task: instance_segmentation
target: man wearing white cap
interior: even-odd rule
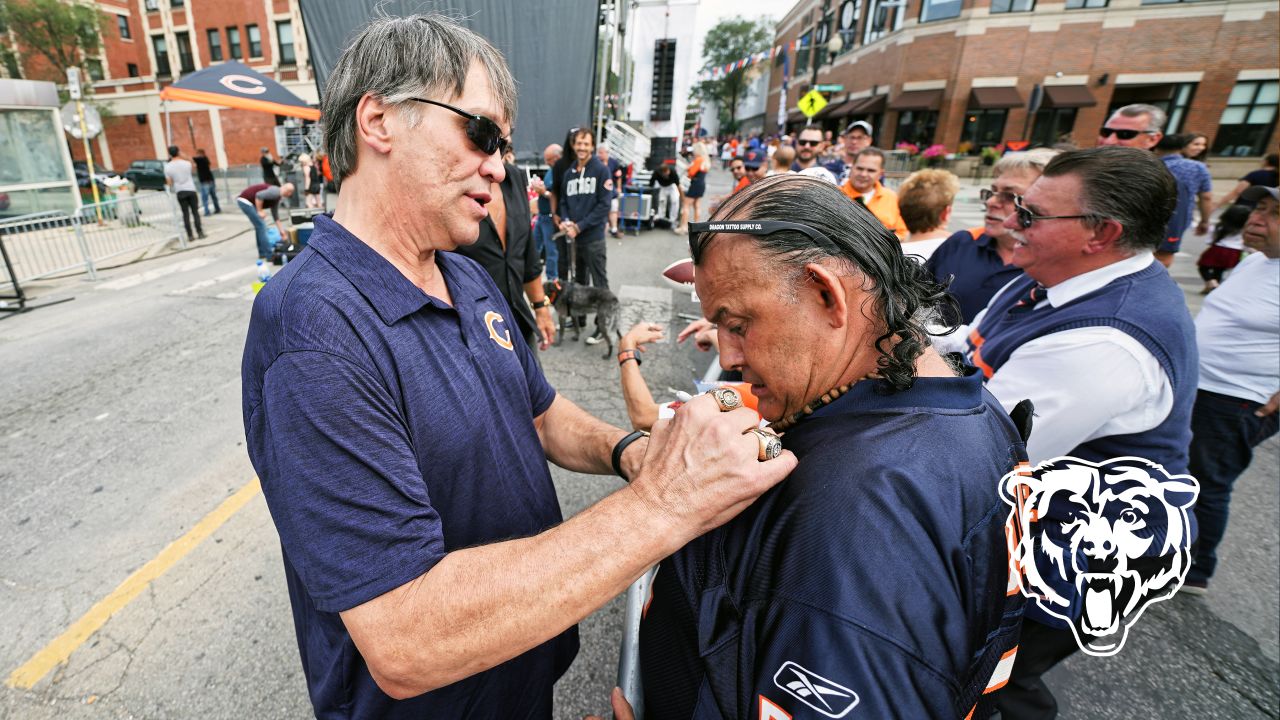
[[[862,150],[872,145],[873,127],[868,121],[859,120],[852,123],[845,129],[843,136],[843,158],[829,163],[825,166],[835,178],[838,185],[843,185],[848,178],[849,169],[855,163],[855,159]]]

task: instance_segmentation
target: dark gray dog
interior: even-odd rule
[[[559,320],[559,336],[555,344],[560,345],[564,338],[567,319],[571,317],[582,319],[589,313],[594,312],[596,329],[607,345],[603,359],[612,358],[614,346],[614,336],[621,338],[619,327],[620,317],[620,304],[617,298],[609,289],[581,285],[571,281],[544,282],[545,294],[555,307]],[[575,320],[575,342],[581,339],[581,320]]]

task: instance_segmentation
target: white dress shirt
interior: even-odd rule
[[[1067,454],[1080,444],[1101,437],[1141,432],[1156,427],[1167,417],[1173,406],[1173,386],[1153,354],[1131,336],[1113,327],[1086,327],[1044,335],[1020,346],[987,382],[986,387],[1008,412],[1022,399],[1031,399],[1035,407],[1033,427],[1027,450],[1033,464]],[[1153,253],[1145,252],[1069,279],[1048,289],[1047,297],[1035,307],[1045,304],[1058,307],[1100,288],[1121,277],[1141,271],[1154,261]],[[972,327],[979,327],[987,311],[1008,288],[1007,284],[976,317],[971,326],[963,326],[954,333],[935,339],[934,346],[941,352],[966,351],[965,341]]]

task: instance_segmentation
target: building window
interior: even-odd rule
[[[117,15],[117,23],[119,32],[119,36],[123,39],[132,39],[128,16],[122,15]]]
[[[156,11],[160,10],[159,9],[159,0],[145,0],[144,8],[149,12]]]
[[[1042,107],[1035,114],[1031,140],[1033,146],[1051,147],[1060,142],[1069,141],[1076,120],[1077,108],[1073,107],[1050,108]]]
[[[1201,0],[1142,0],[1142,5],[1166,4],[1170,4],[1182,2],[1195,2]]]
[[[216,29],[207,29],[207,40],[211,62],[222,61],[223,55],[220,30]]]
[[[101,60],[96,58],[87,58],[85,61],[85,68],[88,76],[91,81],[100,81],[104,79],[104,74]]]
[[[895,142],[907,142],[915,144],[922,149],[933,143],[939,114],[936,110],[909,110],[900,112],[895,137]]]
[[[801,36],[797,44],[795,68],[793,74],[795,76],[799,76],[808,71],[810,55],[812,51],[811,32],[807,32]]]
[[[920,19],[921,23],[953,18],[959,16],[961,9],[961,0],[923,0],[921,7]]]
[[[837,18],[839,24],[838,28],[843,44],[841,55],[850,51],[857,45],[857,25],[862,9],[862,0],[846,0],[840,7],[839,14]]]
[[[1108,0],[1066,0],[1065,9],[1086,9],[1104,8],[1108,6]]]
[[[1034,8],[1034,0],[992,0],[990,13],[994,14],[1016,12],[1031,12]]]
[[[827,64],[829,58],[828,45],[831,35],[832,26],[834,18],[833,14],[826,14],[814,28],[815,53],[814,62],[815,66],[821,66]]]
[[[1274,127],[1280,95],[1280,80],[1238,82],[1233,89],[1221,117],[1218,131],[1213,147],[1213,154],[1229,156],[1257,156],[1265,154],[1266,142]]]
[[[249,58],[263,58],[260,31],[258,25],[245,25],[248,42]]]
[[[181,72],[188,73],[195,71],[193,54],[192,54],[189,36],[187,32],[174,33],[178,50]]]
[[[226,27],[229,57],[237,60],[243,58],[240,36],[240,31],[238,27]]]
[[[183,8],[185,4],[184,0],[171,0],[170,4],[171,8]]]
[[[869,44],[883,37],[888,32],[901,26],[899,21],[902,16],[899,12],[901,6],[897,3],[901,0],[869,0],[867,18],[864,23],[863,44]],[[951,0],[959,6],[958,0]]]
[[[975,154],[985,147],[992,147],[999,144],[1002,140],[1007,117],[1007,109],[985,108],[987,109],[967,109],[965,123],[962,134],[963,142],[969,143],[969,152]]]
[[[1167,119],[1162,131],[1166,134],[1178,133],[1194,93],[1196,83],[1174,83],[1152,85],[1130,85],[1118,86],[1112,95],[1107,115],[1108,119],[1119,108],[1129,104],[1140,103],[1148,104],[1158,107],[1166,113]]]
[[[154,52],[156,61],[156,74],[159,76],[169,76],[171,73],[167,48],[163,34],[151,37]]]
[[[17,55],[8,48],[0,47],[0,58],[2,58],[7,73],[7,77],[11,79],[21,79],[22,77],[18,61]]]
[[[291,21],[282,21],[276,23],[277,38],[279,47],[279,63],[285,65],[291,65],[296,63],[296,59]]]
[[[139,71],[139,66],[135,63],[127,63],[127,73],[128,77],[135,78],[140,76]]]

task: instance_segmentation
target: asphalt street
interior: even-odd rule
[[[275,531],[245,453],[240,410],[239,364],[252,300],[254,241],[239,213],[208,219],[209,239],[189,249],[106,270],[95,283],[77,275],[27,287],[36,303],[75,298],[0,320],[0,490],[5,500],[0,522],[0,669],[9,681],[0,687],[0,718],[295,718],[309,715]],[[1073,657],[1048,676],[1068,718],[1280,718],[1280,439],[1261,446],[1252,467],[1237,484],[1232,519],[1211,593],[1201,598],[1181,596],[1150,606],[1114,658]],[[624,303],[624,329],[642,319],[682,327],[678,314],[699,313],[689,296],[660,282],[661,267],[688,254],[685,239],[661,229],[609,240],[610,282]],[[623,603],[617,598],[581,624],[583,651],[556,689],[556,717],[569,718],[606,711],[608,693],[616,680]],[[626,424],[615,362],[572,338],[541,355],[548,378],[558,391],[610,423]],[[710,357],[667,340],[644,355],[644,373],[655,396],[665,400],[703,374]],[[620,486],[619,480],[552,470],[563,509],[570,516]],[[1195,311],[1201,302],[1194,260],[1204,241],[1190,237],[1172,272]],[[967,183],[956,206],[953,229],[981,224],[976,185]],[[710,177],[709,196],[728,190],[728,175],[717,171]]]

